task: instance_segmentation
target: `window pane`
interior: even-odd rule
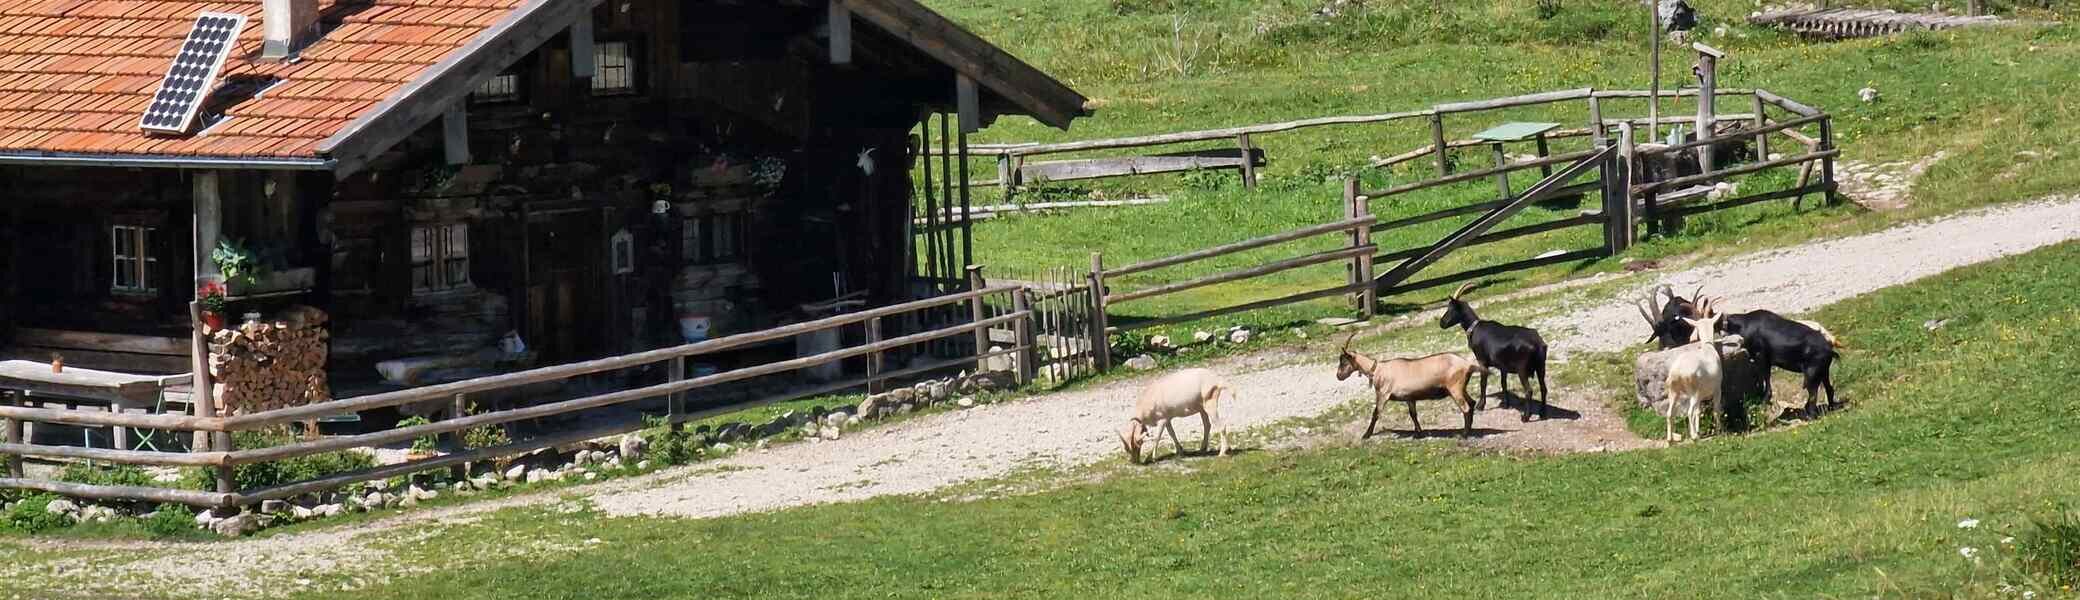
[[[633,65],[629,56],[629,48],[627,42],[602,42],[595,44],[595,55],[593,79],[592,85],[594,90],[627,90],[633,87]]]
[[[716,215],[715,221],[714,242],[714,258],[719,259],[729,259],[738,256],[738,233],[739,215],[733,214]]]
[[[703,254],[701,228],[704,222],[699,219],[689,218],[682,221],[682,255],[685,260],[691,262],[699,262]]]
[[[143,228],[142,244],[139,250],[139,255],[146,257],[154,257],[159,253],[158,250],[160,242],[160,231],[156,228]]]
[[[468,257],[468,241],[469,233],[467,224],[454,224],[448,226],[448,236],[445,256],[449,258]]]
[[[114,255],[120,258],[136,257],[134,245],[134,228],[118,226],[113,229]]]
[[[446,268],[444,286],[450,288],[462,286],[468,282],[468,259],[450,259],[445,262]]]
[[[114,288],[121,290],[133,290],[137,288],[137,264],[135,258],[119,258],[114,261]]]
[[[413,273],[414,288],[417,290],[429,290],[436,289],[436,282],[434,278],[435,272],[434,268],[430,266],[414,266]]]
[[[411,258],[414,265],[432,261],[431,231],[424,227],[415,227],[412,231],[411,246]]]

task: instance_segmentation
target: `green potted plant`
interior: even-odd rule
[[[204,281],[198,289],[197,297],[202,311],[202,317],[207,328],[206,331],[215,331],[223,329],[225,325],[225,315],[227,308],[227,288],[221,281]]]
[[[228,239],[219,241],[218,246],[211,252],[210,259],[227,282],[251,285],[257,281],[259,265],[253,253],[237,242]]]

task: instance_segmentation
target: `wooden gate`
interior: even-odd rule
[[[1608,220],[1624,217],[1625,211],[1608,210],[1623,193],[1607,185],[1615,168],[1616,148],[1605,144],[1590,150],[1516,163],[1399,186],[1370,195],[1374,198],[1386,198],[1440,185],[1504,176],[1511,171],[1534,169],[1550,170],[1556,164],[1567,165],[1550,173],[1522,193],[1496,200],[1373,225],[1372,232],[1377,233],[1486,209],[1479,217],[1431,244],[1374,256],[1373,263],[1392,266],[1374,280],[1380,296],[1444,285],[1505,272],[1608,256],[1613,252],[1608,233],[1602,246],[1556,253],[1412,281],[1413,277],[1449,254],[1462,248],[1575,227],[1608,227]],[[1604,209],[1573,217],[1496,231],[1492,230],[1533,203],[1568,193],[1578,193],[1601,189]],[[1593,171],[1600,174],[1598,181],[1570,185],[1573,180]],[[1356,194],[1355,186],[1349,186],[1346,194]]]

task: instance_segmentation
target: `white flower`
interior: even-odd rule
[[[2011,536],[2003,537],[2000,541],[2001,544],[2006,545],[2011,545],[2015,542],[2015,538]]]
[[[1977,528],[1980,522],[1978,519],[1968,518],[1958,522],[1957,527],[1963,529],[1970,529]]]
[[[2036,596],[2036,592],[2028,590],[2022,592],[2021,596],[2024,600],[2028,600],[2032,599]]]
[[[1969,546],[1965,547],[1960,547],[1958,551],[1960,555],[1966,558],[1973,558],[1978,553],[1978,549]]]

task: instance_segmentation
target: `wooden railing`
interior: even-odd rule
[[[232,476],[233,467],[350,449],[375,447],[430,436],[456,436],[465,430],[664,398],[666,421],[676,427],[686,422],[781,401],[871,386],[888,379],[972,364],[997,356],[1016,355],[1020,383],[1031,380],[1036,363],[1026,288],[1013,286],[975,287],[969,291],[663,349],[302,406],[227,417],[83,412],[14,406],[11,400],[0,409],[7,435],[0,454],[10,457],[8,477],[0,479],[0,488],[39,490],[85,498],[169,502],[206,507],[234,507],[438,468],[458,468],[466,464],[641,429],[641,422],[617,423],[529,439],[257,489],[236,489]],[[454,417],[432,423],[347,436],[329,437],[266,448],[235,449],[229,444],[229,432],[260,429],[329,416],[425,402],[451,403]],[[25,477],[20,457],[93,460],[123,465],[208,467],[216,470],[216,488],[207,491],[81,484]],[[210,450],[184,453],[84,448],[35,444],[19,435],[24,421],[82,426],[112,426],[212,433],[218,443]],[[668,365],[666,382],[608,393],[478,414],[466,414],[469,396],[581,376],[660,364]],[[863,345],[687,379],[686,359],[799,335],[853,326],[863,327]],[[702,388],[857,358],[867,356],[865,376],[743,403],[689,409],[686,394]],[[975,336],[974,351],[967,355],[883,372],[879,355],[896,348],[964,335]],[[975,318],[965,323],[883,339],[881,323],[888,318],[964,304]],[[1013,348],[990,352],[987,331],[994,328],[1012,329],[1018,341]],[[1014,310],[984,318],[984,300],[1007,295]],[[979,271],[970,271],[970,282],[980,283]]]

